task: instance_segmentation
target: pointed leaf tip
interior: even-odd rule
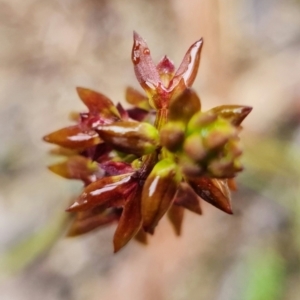
[[[225,119],[235,126],[239,126],[252,110],[253,108],[249,106],[235,105],[221,105],[223,106],[218,106],[213,108],[208,111],[208,113],[212,113],[221,117]]]
[[[183,78],[185,85],[185,87],[191,87],[197,75],[198,70],[200,61],[200,56],[203,43],[203,39],[202,38],[197,41],[189,48],[184,57],[181,64],[176,72],[171,84],[172,88],[176,88],[176,87],[180,82]]]

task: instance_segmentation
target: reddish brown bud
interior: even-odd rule
[[[92,130],[82,130],[78,124],[74,126],[66,127],[49,134],[44,137],[44,141],[51,143],[56,144],[63,147],[73,149],[82,149],[90,147],[101,143],[101,140],[96,132]]]
[[[89,212],[88,213],[84,218],[80,217],[76,217],[68,231],[67,236],[71,237],[83,234],[91,231],[99,227],[104,225],[109,224],[117,220],[118,220],[119,216],[120,215],[115,212],[115,210],[111,210],[107,212],[101,212],[97,213]]]
[[[126,153],[130,153],[139,156],[153,152],[158,146],[159,138],[158,132],[156,128],[150,124],[145,122],[120,121],[108,125],[100,126],[96,129],[102,139],[107,143],[111,145],[114,149]]]
[[[148,232],[153,233],[154,229],[162,217],[167,211],[171,205],[177,189],[179,183],[181,179],[181,176],[176,165],[176,163],[171,160],[167,159],[163,159],[157,163],[146,180],[143,188],[142,199],[142,207],[143,225],[144,229]]]

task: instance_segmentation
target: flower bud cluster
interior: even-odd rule
[[[114,251],[118,251],[133,238],[142,243],[147,243],[148,234],[153,234],[162,216],[167,215],[176,233],[180,235],[185,209],[201,215],[200,201],[204,200],[227,213],[232,214],[230,188],[235,187],[233,179],[242,168],[240,157],[242,153],[238,135],[241,129],[241,123],[251,110],[248,106],[227,105],[217,107],[205,112],[201,112],[201,100],[191,88],[197,74],[203,40],[199,40],[190,47],[177,70],[166,55],[156,66],[151,57],[147,43],[135,32],[132,54],[132,59],[136,76],[147,96],[132,88],[126,89],[126,101],[134,107],[125,110],[121,104],[114,105],[112,101],[103,94],[82,88],[76,90],[89,112],[80,113],[75,120],[76,124],[56,131],[44,137],[45,141],[59,146],[53,153],[67,157],[64,161],[49,167],[51,171],[65,178],[80,180],[84,183],[83,191],[66,211],[75,215],[67,235],[74,236],[88,232],[107,224],[114,222],[118,223],[114,238]]]

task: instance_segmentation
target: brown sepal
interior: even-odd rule
[[[77,86],[77,91],[80,98],[83,102],[88,108],[91,113],[99,113],[102,118],[110,120],[116,120],[120,118],[120,115],[117,109],[114,105],[112,101],[104,95],[102,94],[89,89],[78,87]]]
[[[82,193],[76,201],[66,210],[69,212],[75,212],[87,210],[102,205],[118,207],[124,205],[124,202],[134,183],[131,179],[132,172],[128,174],[118,175],[116,176],[104,177],[92,183],[85,188]]]
[[[137,233],[140,229],[142,224],[141,207],[141,197],[142,189],[138,184],[135,189],[131,193],[126,200],[121,217],[114,235],[114,241],[113,239],[114,247],[114,251],[115,253],[127,244]]]
[[[83,218],[76,216],[70,227],[68,231],[67,236],[71,237],[83,234],[91,231],[101,226],[109,224],[119,219],[119,214],[114,210],[112,210],[108,212],[104,212],[96,214],[91,213],[87,217]]]
[[[66,161],[56,164],[49,166],[49,170],[50,170],[56,174],[68,179],[77,179],[81,180],[86,183],[86,184],[96,180],[96,175],[100,174],[100,170],[97,164],[90,159],[79,155],[69,157]]]
[[[136,107],[140,108],[147,111],[151,110],[151,106],[149,104],[148,98],[137,90],[131,87],[127,87],[125,97],[127,102],[132,105]]]
[[[232,214],[231,198],[229,189],[227,183],[227,179],[214,179],[206,177],[200,177],[196,178],[189,178],[188,181],[191,186],[198,195],[204,200],[218,208],[223,211],[229,214]]]
[[[175,197],[174,204],[181,206],[197,214],[201,215],[202,211],[200,205],[200,199],[199,197],[187,182],[181,182],[178,189]]]
[[[135,240],[142,244],[147,245],[148,243],[148,238],[147,233],[142,229],[144,228],[140,228],[140,229],[134,237]]]

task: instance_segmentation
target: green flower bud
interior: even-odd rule
[[[208,152],[203,143],[203,140],[201,136],[199,133],[195,133],[186,138],[185,142],[184,140],[184,144],[183,148],[186,155],[194,161],[197,162],[199,162],[205,158]]]
[[[185,89],[179,96],[174,99],[171,100],[169,108],[169,113],[168,118],[171,122],[174,121],[180,121],[186,123],[187,123],[193,115],[201,109],[201,103],[199,98],[197,94],[191,89]]]
[[[208,125],[215,121],[218,117],[216,114],[210,113],[196,112],[198,113],[195,113],[188,123],[187,128],[187,135],[189,135],[203,127]]]
[[[185,136],[185,124],[181,122],[169,122],[161,129],[160,134],[160,144],[165,147],[171,152],[175,152],[180,149],[184,140]]]

